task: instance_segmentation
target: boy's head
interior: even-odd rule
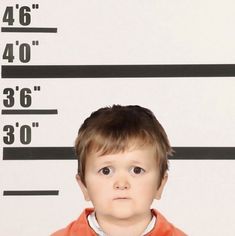
[[[102,108],[92,113],[84,122],[79,129],[78,136],[75,143],[75,149],[78,159],[78,175],[85,186],[86,184],[86,166],[87,160],[91,154],[97,153],[99,156],[124,152],[130,149],[143,147],[149,145],[154,147],[157,166],[159,171],[159,182],[157,187],[159,187],[168,169],[168,161],[167,156],[172,154],[172,150],[169,143],[167,136],[163,128],[154,115],[149,109],[135,105],[124,106],[118,105],[114,105],[111,107]]]
[[[125,106],[115,105],[111,107],[102,108],[93,113],[84,122],[80,128],[77,136],[75,147],[78,158],[78,169],[77,180],[84,195],[85,199],[92,202],[98,219],[113,220],[124,220],[125,224],[129,224],[132,219],[146,219],[150,217],[150,208],[154,199],[160,199],[167,177],[168,162],[167,155],[171,154],[172,150],[169,144],[166,133],[151,111],[145,108],[138,106]]]

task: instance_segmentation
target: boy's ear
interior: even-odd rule
[[[90,201],[90,198],[88,193],[87,188],[82,181],[80,176],[77,174],[76,177],[76,179],[78,183],[83,194],[84,198],[86,201]]]
[[[155,197],[158,201],[159,199],[160,201],[162,193],[164,189],[164,187],[168,179],[168,175],[166,172],[162,180],[161,181],[161,185],[158,187]]]

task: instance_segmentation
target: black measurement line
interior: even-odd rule
[[[117,78],[124,77],[128,78],[145,77],[235,77],[235,64],[184,64],[178,65],[173,65],[39,65],[41,66],[33,65],[20,66],[10,65],[2,65],[2,78]]]
[[[59,195],[59,190],[5,190],[7,191],[3,191],[3,196],[55,196]]]
[[[16,109],[18,110],[14,109],[2,109],[1,114],[4,115],[51,115],[58,114],[58,110],[56,109]]]
[[[35,27],[1,27],[1,32],[16,33],[57,33],[57,28],[51,28]]]
[[[176,160],[235,160],[235,147],[174,147],[172,148],[176,151],[175,152],[174,156],[169,158],[169,159]]]
[[[72,147],[4,147],[3,150],[3,160],[74,160],[75,156],[74,151]]]
[[[73,147],[3,147],[3,160],[72,160],[76,159]],[[168,158],[171,160],[235,160],[235,147],[172,147],[175,151],[174,156]]]

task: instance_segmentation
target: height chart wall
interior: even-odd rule
[[[77,218],[81,211],[90,204],[85,202],[75,180],[77,165],[72,147],[81,122],[93,111],[100,107],[116,104],[137,104],[150,108],[165,128],[171,143],[176,152],[170,160],[169,180],[161,200],[152,205],[158,209],[177,226],[192,236],[235,236],[234,216],[235,208],[235,72],[235,17],[234,13],[235,2],[231,0],[181,0],[177,1],[155,0],[144,1],[132,0],[106,1],[54,0],[22,1],[1,0],[0,6],[1,22],[0,46],[1,58],[0,100],[1,104],[0,127],[0,235],[9,236],[43,236],[65,226],[71,221]]]

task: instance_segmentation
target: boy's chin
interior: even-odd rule
[[[126,220],[133,217],[134,216],[134,212],[130,210],[124,209],[119,209],[111,212],[114,214],[112,214],[114,218],[116,218],[118,220]]]
[[[107,213],[107,214],[110,218],[110,219],[122,222],[122,221],[127,223],[128,222],[133,220],[138,214],[134,209],[130,209],[130,207],[128,210],[128,207],[124,208],[118,207],[120,208],[116,208],[110,209]]]

